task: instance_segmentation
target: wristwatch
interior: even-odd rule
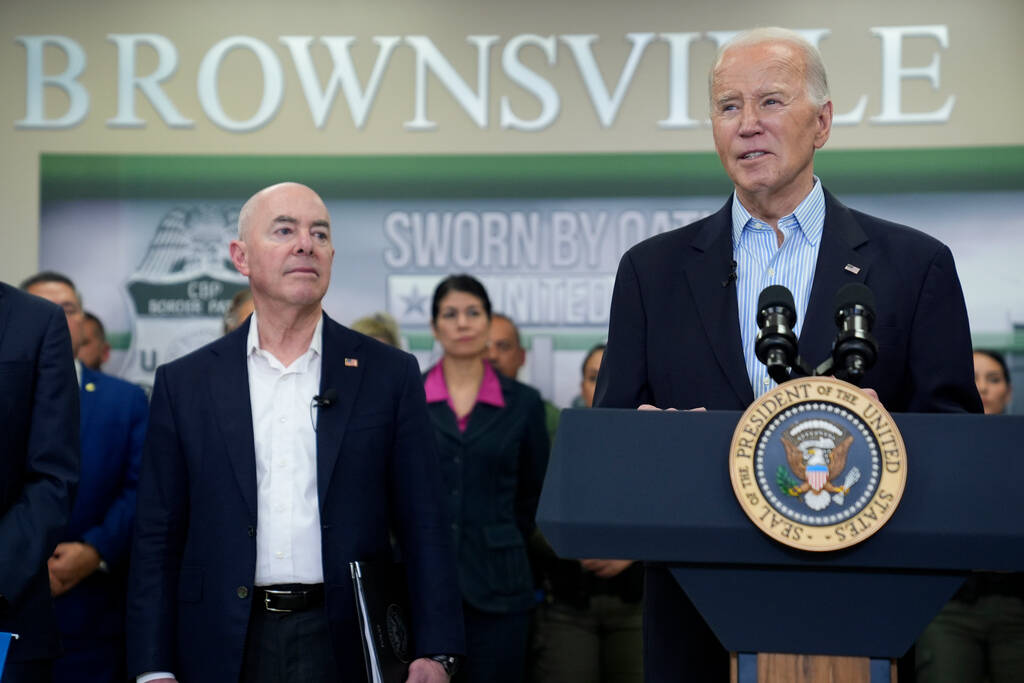
[[[449,677],[453,676],[458,672],[460,661],[459,657],[440,654],[442,655],[432,655],[428,658],[440,663]]]

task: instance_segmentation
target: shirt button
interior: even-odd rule
[[[239,586],[236,590],[236,594],[239,599],[244,599],[248,597],[249,591],[246,586]]]
[[[774,276],[775,272],[773,268],[768,268],[767,270],[767,274],[770,276]]]
[[[275,558],[279,559],[283,559],[284,557],[284,553],[280,551],[276,552],[275,553]]]
[[[285,423],[287,419],[286,417],[280,417],[280,420],[278,420],[282,423]]]
[[[763,380],[763,384],[766,386],[770,384],[770,378],[768,377],[764,377]]]

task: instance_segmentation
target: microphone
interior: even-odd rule
[[[875,299],[871,290],[863,283],[853,282],[845,285],[838,291],[834,299],[835,320],[839,333],[834,343],[832,353],[836,377],[858,385],[867,371],[872,367],[877,359],[877,344],[871,333],[871,329],[875,320]]]
[[[723,288],[727,287],[730,283],[737,280],[737,262],[734,260],[731,261],[730,271],[727,278],[721,283]]]
[[[316,408],[328,408],[336,402],[337,398],[337,391],[333,388],[329,388],[320,395],[313,396],[312,401]]]
[[[759,328],[755,341],[755,355],[767,368],[769,374],[779,385],[790,379],[790,368],[797,364],[797,339],[792,329],[796,321],[795,305],[792,293],[783,285],[773,285],[764,289],[759,296],[757,310],[757,321]]]

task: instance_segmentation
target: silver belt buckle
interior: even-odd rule
[[[270,606],[271,595],[283,595],[289,593],[286,591],[264,589],[264,601],[265,609],[270,612],[289,613],[294,610],[286,609],[274,608]]]

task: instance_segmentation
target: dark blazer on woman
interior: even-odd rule
[[[526,541],[535,524],[534,519],[549,452],[543,402],[537,390],[498,373],[505,407],[498,407],[478,402],[472,410],[465,433],[458,430],[455,416],[446,401],[430,402],[427,407],[434,427],[441,463],[442,483],[456,550],[459,581],[464,600],[479,610],[497,613],[524,611],[533,607],[533,581],[526,550]]]

